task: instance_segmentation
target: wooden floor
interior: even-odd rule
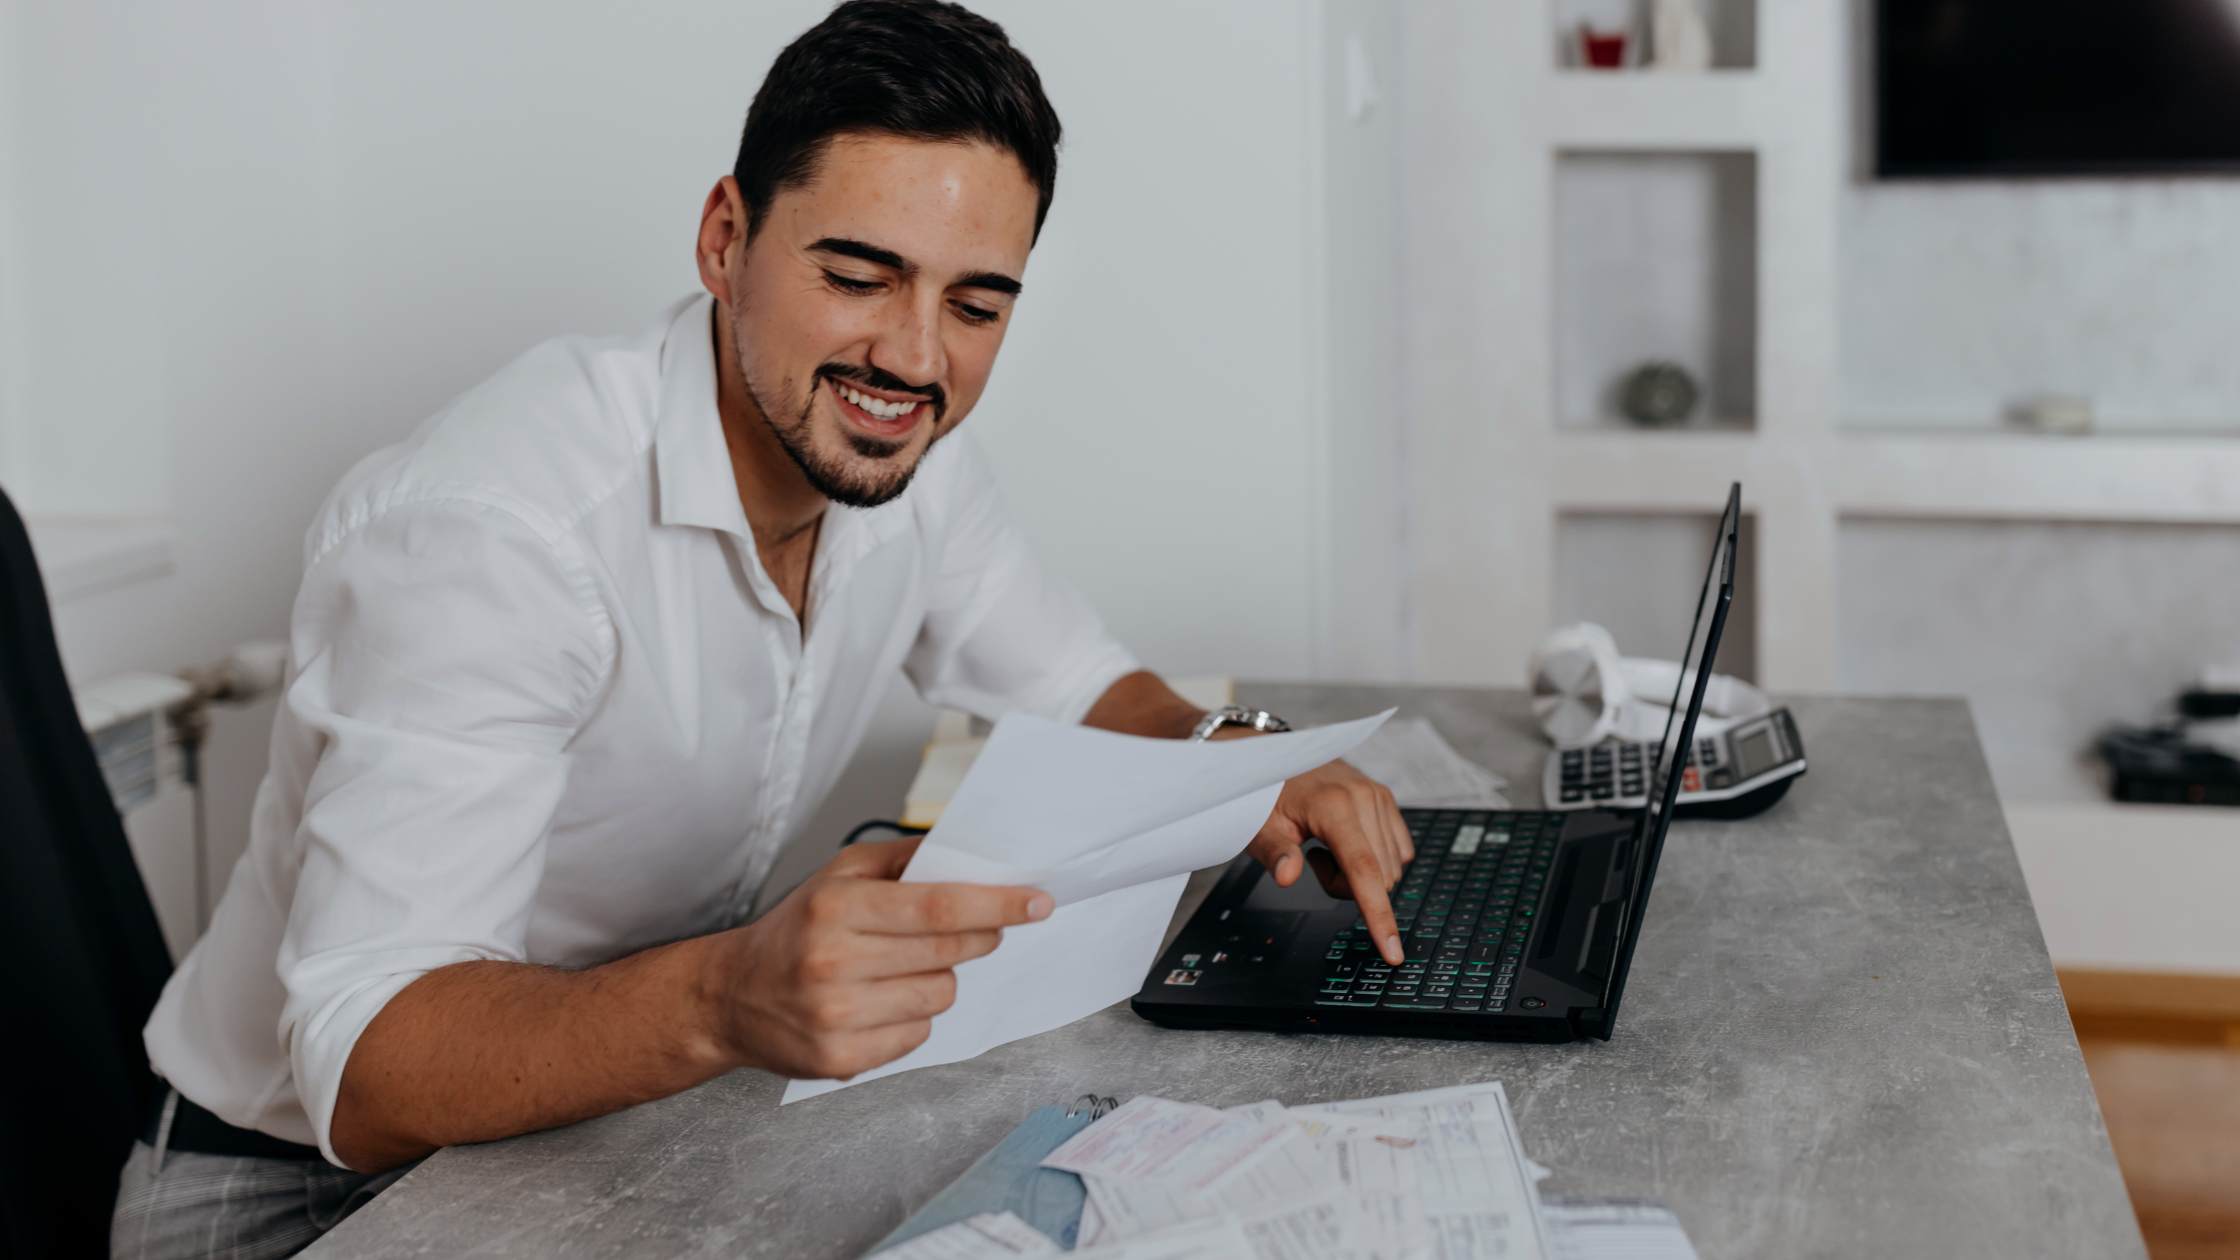
[[[2063,970],[2059,976],[2112,1141],[2153,1260],[2240,1260],[2240,978],[2154,975]]]

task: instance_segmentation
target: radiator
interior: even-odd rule
[[[176,714],[195,697],[195,688],[178,677],[136,672],[106,679],[74,691],[78,710],[123,823],[130,846],[158,918],[174,964],[184,957],[207,923],[210,895],[200,852],[195,765],[191,747],[182,740]]]

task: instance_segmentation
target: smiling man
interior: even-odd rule
[[[780,55],[752,104],[735,169],[707,196],[695,249],[704,289],[639,336],[544,344],[348,475],[314,521],[292,625],[291,674],[250,839],[209,931],[169,984],[146,1034],[154,1064],[175,1090],[125,1170],[113,1233],[117,1255],[288,1255],[431,1150],[564,1124],[674,1093],[744,1065],[807,1078],[845,1077],[902,1056],[954,999],[954,966],[996,948],[1002,929],[1050,914],[1050,898],[1032,889],[899,883],[911,841],[848,848],[760,920],[747,920],[773,862],[845,766],[898,666],[927,699],[992,718],[1014,710],[1162,738],[1253,733],[1267,715],[1198,712],[1142,669],[1004,519],[983,460],[957,431],[987,386],[1055,186],[1059,125],[1031,66],[992,22],[925,0],[847,3]],[[1286,884],[1301,876],[1311,835],[1319,874],[1352,889],[1391,959],[1401,957],[1385,895],[1413,851],[1389,793],[1340,762],[1290,782],[1251,850]]]

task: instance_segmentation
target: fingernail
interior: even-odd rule
[[[1397,933],[1385,938],[1385,945],[1388,962],[1403,954],[1401,938]]]
[[[1029,921],[1041,921],[1048,918],[1054,912],[1054,900],[1047,894],[1039,893],[1029,901],[1027,912]]]

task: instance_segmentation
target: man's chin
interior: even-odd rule
[[[850,434],[845,454],[822,450],[796,454],[796,461],[814,488],[826,498],[853,508],[871,508],[892,501],[906,490],[923,458],[924,451],[912,452],[908,442],[893,444]]]

